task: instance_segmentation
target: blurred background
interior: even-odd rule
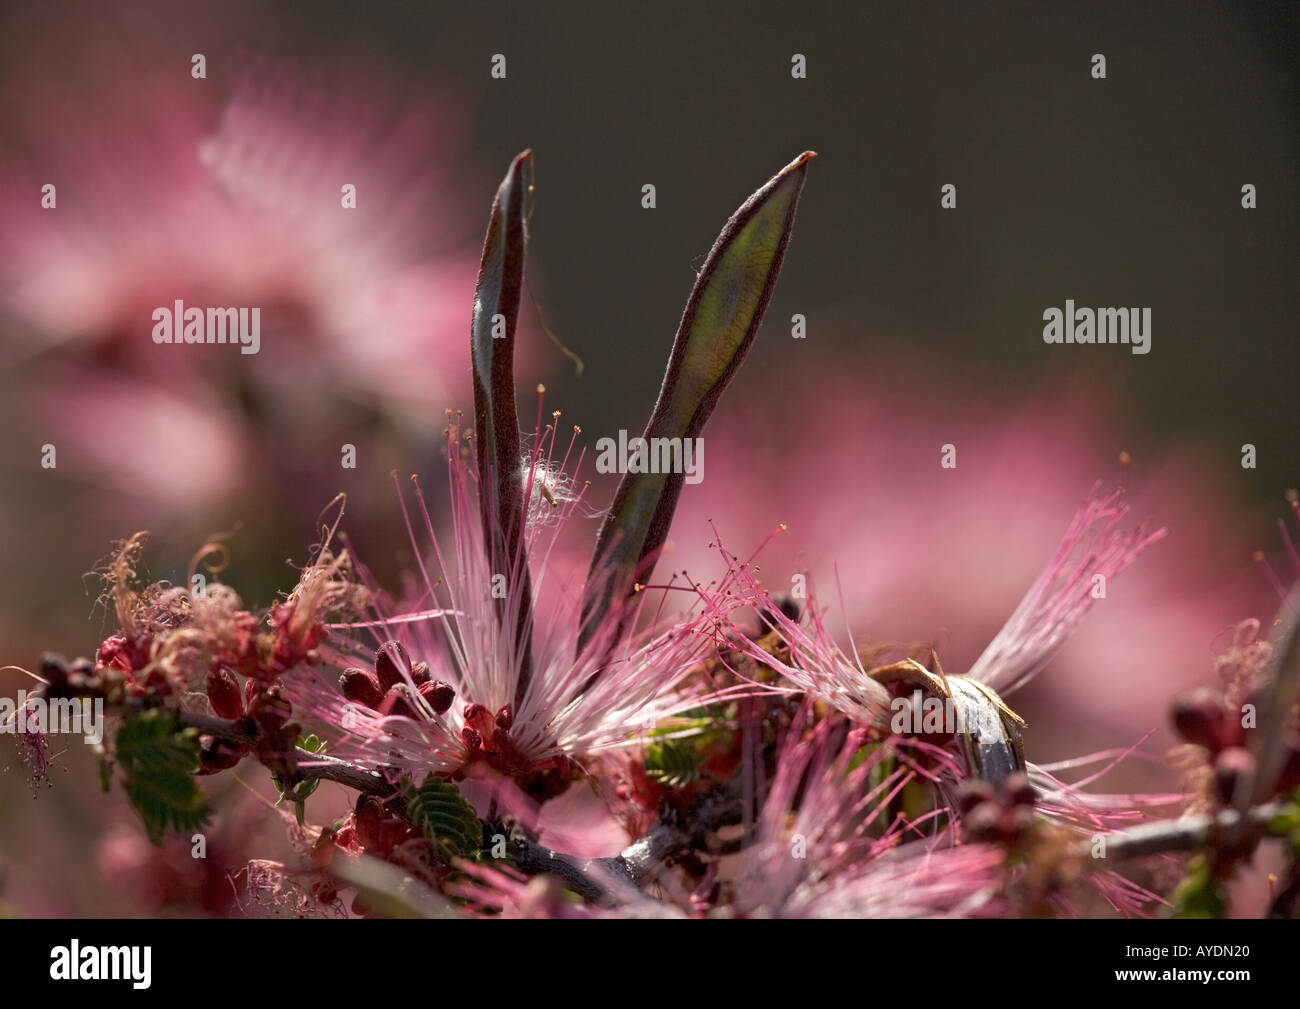
[[[1215,643],[1241,618],[1271,619],[1276,595],[1251,553],[1261,547],[1291,579],[1278,526],[1285,490],[1299,483],[1300,151],[1296,4],[811,4],[739,4],[351,4],[4,4],[0,27],[0,662],[33,668],[42,649],[89,655],[107,628],[89,572],[117,539],[150,529],[149,575],[178,582],[208,537],[225,535],[232,561],[222,577],[257,607],[292,587],[330,498],[348,494],[347,531],[376,574],[390,583],[412,562],[389,472],[421,473],[436,489],[444,409],[471,409],[467,344],[470,301],[488,206],[512,155],[535,150],[536,198],[517,378],[595,439],[644,426],[693,277],[724,220],[748,194],[802,150],[817,150],[768,322],[707,433],[705,482],[686,489],[662,568],[710,574],[710,518],[731,550],[747,554],[781,521],[789,527],[760,556],[775,589],[806,565],[842,621],[862,637],[935,642],[947,671],[965,669],[1019,601],[1095,480],[1116,481],[1127,450],[1134,520],[1149,517],[1172,531],[1116,583],[1050,669],[1016,700],[1038,762],[1151,740],[1113,776],[1114,787],[1171,787],[1164,711],[1174,689],[1212,679]],[[120,794],[95,795],[93,762],[79,746],[35,803],[9,741],[0,746],[0,903],[25,915],[229,912],[223,873],[284,828],[241,783],[209,778],[228,847],[199,872],[186,852],[153,851]],[[261,306],[261,351],[153,344],[151,311],[179,299],[192,306]],[[1043,344],[1043,310],[1075,304],[1152,308],[1152,350]],[[940,186],[957,186],[957,209],[940,209]],[[945,443],[957,445],[957,469],[938,466]],[[356,210],[339,207],[345,183],[357,186]],[[1091,77],[1093,53],[1106,55],[1106,80]],[[4,697],[29,681],[0,672]],[[807,339],[790,338],[794,314],[806,316]],[[40,207],[43,185],[56,185],[57,208]],[[1256,187],[1258,209],[1241,208],[1244,184]],[[791,78],[793,55],[806,56],[807,79]],[[607,504],[613,487],[595,482],[592,503]],[[357,447],[356,469],[340,466],[344,444]],[[490,76],[495,53],[506,56],[506,79]],[[656,186],[656,208],[642,208],[642,185]],[[1256,446],[1256,468],[1242,468],[1242,445]]]

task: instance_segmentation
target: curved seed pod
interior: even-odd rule
[[[726,223],[708,256],[685,306],[658,399],[643,436],[651,446],[655,439],[695,439],[750,348],[779,275],[812,152],[804,152],[752,195]],[[664,542],[684,480],[683,472],[625,474],[599,534],[587,582],[580,645],[585,648],[612,605],[621,605]]]
[[[525,510],[524,491],[518,478],[521,455],[513,372],[514,339],[522,289],[527,236],[527,198],[531,188],[531,150],[525,150],[514,159],[493,201],[474,298],[471,328],[471,353],[474,388],[476,444],[484,538],[493,572],[505,574],[508,590],[504,599],[497,600],[498,617],[504,628],[513,627],[521,666],[517,687],[517,702],[523,697],[531,677],[531,589],[523,542]]]

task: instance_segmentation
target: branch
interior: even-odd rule
[[[1121,860],[1166,852],[1185,851],[1221,845],[1234,846],[1255,841],[1265,836],[1279,836],[1290,832],[1290,824],[1279,828],[1274,821],[1287,810],[1290,802],[1273,802],[1251,808],[1244,816],[1233,809],[1215,814],[1154,822],[1104,836],[1105,858]],[[1093,845],[1089,841],[1080,847],[1089,851]]]
[[[700,846],[708,835],[721,827],[742,822],[742,809],[738,779],[701,797],[691,811],[688,820],[663,819],[617,856],[584,860],[551,850],[518,833],[513,838],[512,856],[519,869],[527,875],[548,873],[559,877],[571,891],[588,900],[608,902],[614,895],[608,883],[621,882],[633,887],[639,887],[680,854]]]

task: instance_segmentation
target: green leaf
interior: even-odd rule
[[[1226,915],[1227,904],[1218,881],[1214,875],[1210,860],[1203,855],[1197,855],[1188,861],[1188,875],[1176,888],[1172,896],[1175,918],[1222,918]]]
[[[121,726],[116,741],[116,756],[123,773],[123,785],[127,796],[142,818],[151,841],[159,846],[167,830],[185,833],[205,824],[211,812],[202,791],[191,774],[199,769],[200,744],[197,729],[180,728],[171,715],[158,709],[131,717]]]
[[[522,289],[527,237],[527,198],[531,190],[532,152],[527,150],[516,157],[501,184],[493,202],[476,287],[472,313],[471,350],[475,406],[475,442],[480,480],[481,520],[492,573],[505,575],[510,591],[496,603],[502,627],[515,627],[516,643],[522,657],[515,702],[520,705],[531,678],[531,585],[523,546],[526,514],[521,472],[522,454],[516,407],[513,368],[514,340]]]
[[[698,438],[722,393],[738,369],[753,342],[780,271],[809,162],[816,154],[806,151],[751,196],[726,223],[707,258],[690,295],[678,329],[659,396],[643,436],[651,446],[654,439]],[[665,540],[685,478],[685,473],[626,473],[600,531],[587,581],[581,642],[585,647],[612,605],[622,605],[638,578],[646,576]]]
[[[697,779],[700,775],[698,758],[692,748],[675,739],[665,739],[650,745],[646,750],[645,764],[647,773],[656,782],[672,788],[681,788]]]
[[[319,787],[320,779],[313,778],[298,782],[292,789],[286,790],[280,777],[273,772],[272,781],[280,796],[276,803],[277,807],[286,799],[292,800],[294,806],[296,819],[299,826],[303,825],[305,817],[305,802]],[[314,733],[297,741],[297,746],[311,753],[324,754],[327,745]]]
[[[430,775],[418,789],[407,783],[407,815],[413,825],[420,829],[439,858],[448,863],[455,857],[470,857],[482,845],[482,827],[473,808],[464,798],[454,784],[446,779]]]

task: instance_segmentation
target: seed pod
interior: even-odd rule
[[[410,673],[412,681],[417,687],[429,682],[431,678],[429,671],[428,663],[422,661],[414,664],[411,668]]]

